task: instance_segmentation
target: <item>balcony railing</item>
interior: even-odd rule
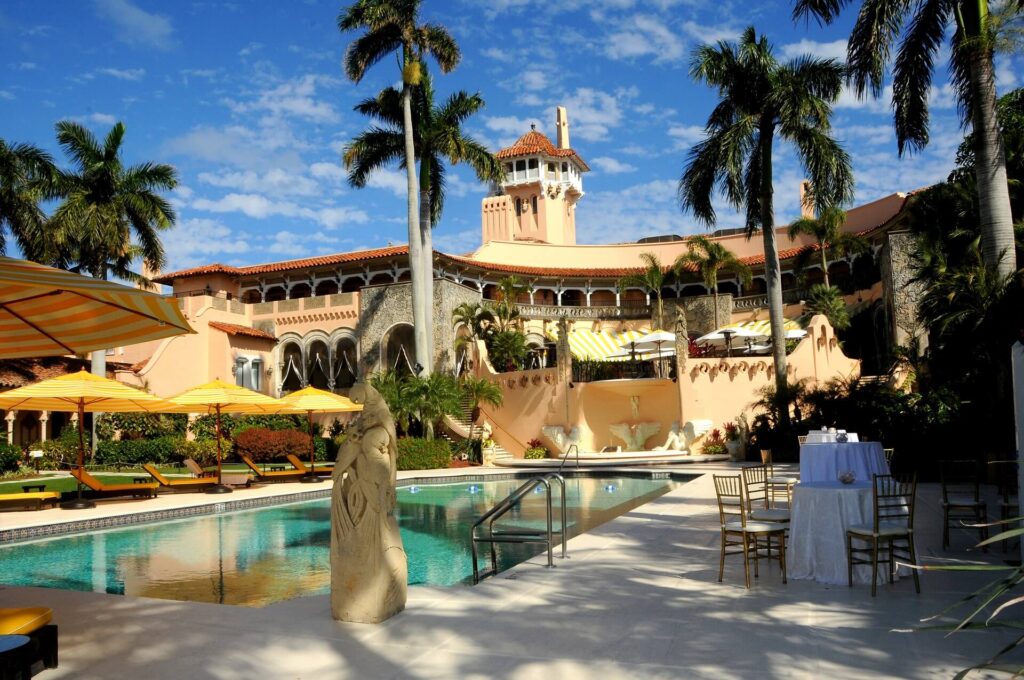
[[[768,295],[756,295],[754,296],[738,297],[733,299],[733,310],[744,310],[768,308]],[[805,299],[807,295],[807,291],[800,289],[783,291],[783,304],[795,304]]]
[[[517,307],[521,317],[529,319],[556,319],[563,316],[570,319],[636,319],[647,318],[651,316],[651,305],[594,306],[566,306],[527,304],[519,303]]]

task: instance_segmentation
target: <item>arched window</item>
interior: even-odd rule
[[[287,296],[284,286],[274,286],[266,290],[265,301],[270,302],[285,300]]]
[[[347,337],[342,337],[335,346],[334,366],[335,391],[348,389],[356,383],[358,362],[357,351],[354,339]]]
[[[304,379],[304,371],[301,347],[295,342],[289,342],[282,347],[281,354],[281,365],[282,393],[288,393],[301,389]]]
[[[538,210],[538,198],[534,195],[531,200],[532,213],[537,214]]]
[[[325,280],[317,284],[316,289],[316,296],[330,295],[338,293],[339,291],[337,282],[333,280]]]
[[[382,369],[391,369],[401,374],[412,374],[415,363],[415,342],[412,324],[401,323],[394,326],[381,340],[381,356],[383,360]]]
[[[515,208],[516,216],[518,217],[522,215],[522,200],[519,198],[515,198]]]
[[[310,285],[306,283],[298,283],[300,284],[293,285],[289,293],[289,299],[295,299],[311,297],[312,290]]]
[[[261,303],[261,292],[257,289],[251,289],[244,292],[241,297],[241,302],[249,304]]]
[[[329,355],[326,343],[318,340],[310,344],[308,350],[308,364],[307,368],[308,384],[319,389],[327,390],[330,371]]]

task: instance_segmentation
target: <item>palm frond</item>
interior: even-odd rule
[[[869,91],[876,98],[881,96],[886,65],[889,61],[892,45],[900,33],[905,19],[912,4],[912,0],[864,0],[849,38],[847,59],[850,76],[857,94],[862,97]]]
[[[928,100],[931,88],[935,58],[942,40],[951,9],[951,0],[924,0],[917,9],[897,53],[893,73],[893,102],[895,126],[899,152],[901,156],[908,150],[913,151],[922,149],[927,145],[929,137],[929,123]]]

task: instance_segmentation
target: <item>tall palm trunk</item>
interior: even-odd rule
[[[826,288],[830,288],[830,283],[828,271],[828,266],[826,254],[825,242],[819,242],[819,246],[821,250],[821,263],[824,280],[824,284]]]
[[[970,49],[970,74],[973,103],[972,119],[974,132],[975,172],[979,203],[982,250],[986,266],[1003,278],[1012,274],[1017,268],[1010,200],[1003,142],[996,113],[996,92],[991,49],[982,45],[972,45]]]
[[[663,299],[659,288],[656,295],[656,313],[658,330],[664,329]]]
[[[421,158],[420,165],[420,267],[424,274],[421,278],[423,286],[422,299],[427,311],[426,339],[427,345],[431,350],[431,357],[433,357],[434,339],[433,316],[433,263],[431,197],[430,191],[432,170],[429,160]],[[432,370],[427,370],[425,374],[429,374]],[[431,360],[430,369],[434,368]]]
[[[780,268],[774,224],[772,169],[773,125],[770,120],[761,123],[759,136],[761,163],[760,209],[767,284],[767,293],[776,386],[776,392],[780,395],[784,394],[788,383]],[[784,418],[784,425],[789,423],[788,409],[784,408],[780,410],[780,417]]]
[[[430,373],[432,366],[432,348],[428,342],[427,327],[430,322],[427,306],[423,298],[425,289],[423,282],[425,274],[422,267],[421,244],[418,204],[418,190],[411,104],[411,84],[403,83],[402,99],[408,193],[408,217],[409,261],[411,272],[412,306],[416,362],[421,366],[425,375]]]
[[[717,288],[717,282],[716,280],[712,288],[713,293],[714,311],[714,320],[715,330],[721,328],[719,316],[719,292]]]

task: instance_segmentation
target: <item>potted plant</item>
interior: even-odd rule
[[[735,462],[744,460],[744,448],[740,428],[736,422],[728,422],[723,425],[725,440],[725,445],[730,457],[730,460]]]
[[[708,436],[701,450],[702,455],[723,455],[728,453],[725,439],[723,438],[722,431],[714,428]]]
[[[495,458],[495,443],[493,439],[488,438],[482,441],[482,462],[484,466],[493,466],[494,456]]]
[[[527,441],[527,448],[524,455],[524,459],[544,459],[548,457],[549,452],[546,446],[544,446],[541,440],[535,438]]]

